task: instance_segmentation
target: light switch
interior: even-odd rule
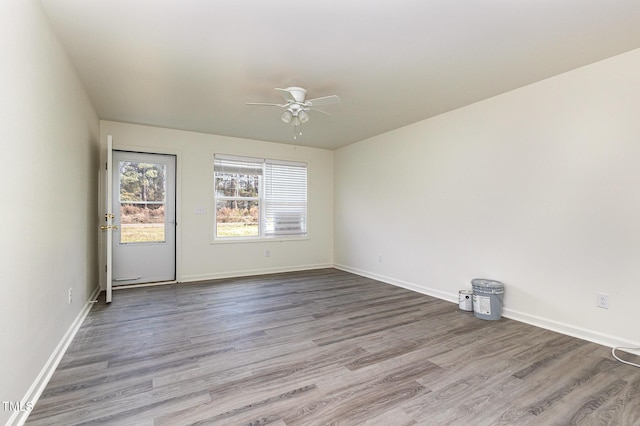
[[[206,209],[203,207],[196,207],[195,210],[195,214],[203,215],[206,214]]]

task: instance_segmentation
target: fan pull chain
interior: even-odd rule
[[[294,140],[298,139],[297,138],[297,136],[302,136],[302,127],[301,125],[297,125],[295,126],[294,127]]]

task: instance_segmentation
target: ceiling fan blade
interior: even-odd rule
[[[286,89],[276,88],[274,89],[280,93],[280,94],[286,101],[291,102],[297,102],[295,98],[290,91]]]
[[[338,103],[342,100],[336,95],[331,95],[329,96],[321,97],[307,100],[305,103],[312,107],[333,104]]]
[[[273,103],[261,103],[247,102],[246,105],[250,105],[265,106],[271,106],[286,107],[286,105],[279,104]]]
[[[331,116],[331,114],[325,111],[319,110],[320,109],[311,108],[307,108],[310,110],[314,111],[319,112],[328,116]]]

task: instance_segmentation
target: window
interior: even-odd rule
[[[134,243],[165,242],[165,222],[166,188],[165,176],[167,175],[167,164],[131,161],[118,161],[119,175],[118,182],[119,186],[120,220],[120,244]]]
[[[303,236],[307,234],[307,164],[273,160],[215,155],[214,161],[215,199],[215,239],[237,239]]]

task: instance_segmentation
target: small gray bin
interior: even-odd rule
[[[472,279],[473,299],[473,308],[475,317],[487,320],[499,320],[502,315],[504,288],[504,284],[500,282],[486,279]]]

